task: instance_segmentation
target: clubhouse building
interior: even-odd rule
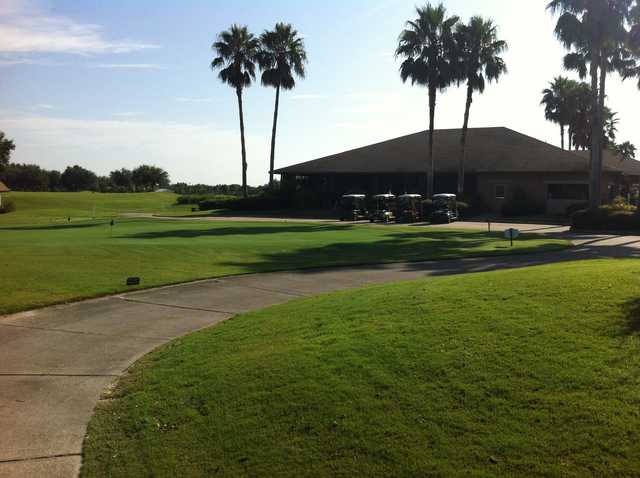
[[[478,198],[488,209],[498,212],[516,193],[538,203],[550,214],[563,214],[571,204],[588,202],[589,196],[589,152],[567,151],[505,127],[469,128],[465,161],[465,197]],[[425,193],[428,158],[428,133],[424,131],[394,139],[279,169],[274,172],[280,174],[283,188],[298,189],[321,198],[326,206],[334,202],[342,195],[349,193],[377,194],[391,191],[396,194],[409,193]],[[434,188],[436,193],[456,193],[461,129],[442,129],[434,132],[434,151],[435,169]],[[616,195],[636,191],[640,185],[640,161],[624,160],[606,151],[603,160],[603,200],[608,201]]]

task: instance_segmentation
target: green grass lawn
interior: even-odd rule
[[[296,223],[183,221],[129,219],[117,221],[112,232],[108,220],[72,222],[68,224],[0,226],[0,237],[3,250],[0,280],[0,314],[27,309],[59,302],[119,292],[127,289],[124,282],[128,276],[140,276],[144,287],[225,275],[322,266],[432,259],[544,251],[567,247],[566,241],[524,235],[512,250],[500,234],[492,235],[476,231],[462,231],[409,227],[381,227]]]
[[[138,213],[177,214],[189,212],[191,207],[174,205],[178,195],[171,193],[106,193],[84,192],[62,193],[34,192],[14,192],[7,194],[3,194],[3,198],[12,199],[16,204],[17,208],[15,212],[0,215],[0,225],[21,224],[66,223],[69,216],[74,221],[96,218],[102,218],[116,216],[121,213]]]
[[[301,300],[236,317],[217,326],[174,341],[142,359],[120,383],[108,401],[101,402],[91,422],[85,444],[82,477],[177,476],[271,476],[362,477],[469,476],[628,477],[640,475],[640,260],[601,260],[441,278],[373,287]]]

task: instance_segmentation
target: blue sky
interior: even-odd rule
[[[219,82],[208,66],[212,58],[210,47],[218,32],[235,22],[247,25],[256,34],[280,21],[291,22],[304,37],[309,55],[308,74],[292,92],[285,93],[281,102],[276,164],[283,166],[425,129],[427,125],[427,91],[401,83],[393,55],[397,37],[407,19],[414,18],[414,0],[237,1],[233,2],[140,0],[76,1],[1,0],[0,9],[0,129],[17,142],[14,161],[36,163],[47,168],[63,169],[68,164],[80,164],[104,175],[114,169],[147,163],[165,167],[174,181],[214,183],[240,182],[240,155],[237,106],[233,90]],[[559,145],[559,129],[545,121],[539,102],[540,92],[554,76],[561,73],[562,48],[553,36],[554,19],[545,10],[545,0],[444,0],[449,11],[465,19],[477,13],[494,19],[511,48],[505,56],[510,74],[473,101],[470,126],[506,126]],[[250,184],[266,183],[274,92],[257,84],[244,93]],[[640,143],[637,113],[640,109],[640,94],[634,82],[611,78],[608,103],[620,116],[619,139]],[[436,124],[441,129],[461,126],[464,103],[464,89],[452,87],[439,96]]]

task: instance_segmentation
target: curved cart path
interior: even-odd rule
[[[571,236],[577,246],[561,252],[532,255],[320,269],[247,275],[208,280],[92,300],[0,317],[0,477],[73,477],[77,475],[81,462],[82,441],[94,407],[100,396],[136,360],[156,347],[184,334],[215,324],[236,314],[303,297],[371,284],[444,275],[524,267],[562,261],[603,257],[640,257],[640,236]]]

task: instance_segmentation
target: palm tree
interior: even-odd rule
[[[434,160],[433,155],[434,133],[434,123],[437,92],[447,88],[455,79],[455,43],[453,30],[459,19],[457,16],[446,17],[446,8],[441,4],[435,7],[428,3],[425,7],[416,7],[417,19],[406,22],[406,27],[400,34],[395,55],[404,59],[400,67],[400,75],[403,83],[410,79],[412,84],[427,86],[429,98],[429,143],[427,177],[427,196],[432,197],[434,190]]]
[[[633,19],[632,6],[635,0],[551,0],[547,8],[560,14],[555,30],[556,35],[567,49],[572,49],[585,61],[581,73],[586,76],[587,62],[591,81],[591,127],[593,131],[601,131],[603,126],[603,113],[606,94],[606,80],[610,65],[614,63],[613,59],[624,51],[623,57],[627,55],[626,49],[632,34],[627,28],[628,23]],[[600,134],[591,134],[591,146],[590,202],[592,207],[597,207],[601,202],[602,138]],[[624,78],[629,71],[622,71]],[[572,61],[567,57],[565,64]]]
[[[242,180],[243,196],[247,198],[247,169],[242,94],[244,89],[250,86],[255,77],[255,66],[259,50],[259,40],[249,32],[247,27],[234,24],[230,29],[220,33],[212,46],[217,55],[213,60],[210,67],[214,70],[219,69],[218,79],[235,89],[238,102],[241,138],[242,166]]]
[[[279,105],[280,89],[290,90],[295,87],[294,73],[300,78],[305,78],[305,71],[304,64],[308,61],[303,40],[290,24],[276,23],[274,30],[264,32],[260,37],[261,47],[259,58],[259,64],[263,71],[261,79],[263,86],[270,86],[276,89],[275,103],[272,132],[270,157],[269,186],[273,189],[273,176],[275,153],[275,144]]]
[[[543,96],[540,104],[545,106],[545,119],[559,125],[561,134],[561,148],[565,150],[565,128],[569,125],[572,112],[570,108],[571,96],[571,80],[565,77],[559,76],[549,83],[549,87],[543,90]]]
[[[464,164],[466,149],[466,142],[470,111],[474,91],[484,92],[486,81],[497,81],[501,75],[507,72],[506,64],[500,56],[508,47],[506,41],[498,40],[497,28],[490,19],[485,19],[479,16],[473,16],[467,24],[458,24],[455,35],[458,58],[458,82],[466,81],[467,93],[461,140],[461,149],[458,172],[458,194],[464,194]]]
[[[613,111],[608,107],[604,106],[603,119],[602,144],[605,149],[615,145],[616,136],[618,131],[617,126],[619,122],[618,113]]]
[[[586,83],[582,82],[572,82],[576,84],[570,90],[570,110],[571,110],[569,122],[569,145],[577,149],[587,150],[590,146],[590,139],[591,135],[590,128],[591,104],[591,99],[592,95],[590,86]]]

